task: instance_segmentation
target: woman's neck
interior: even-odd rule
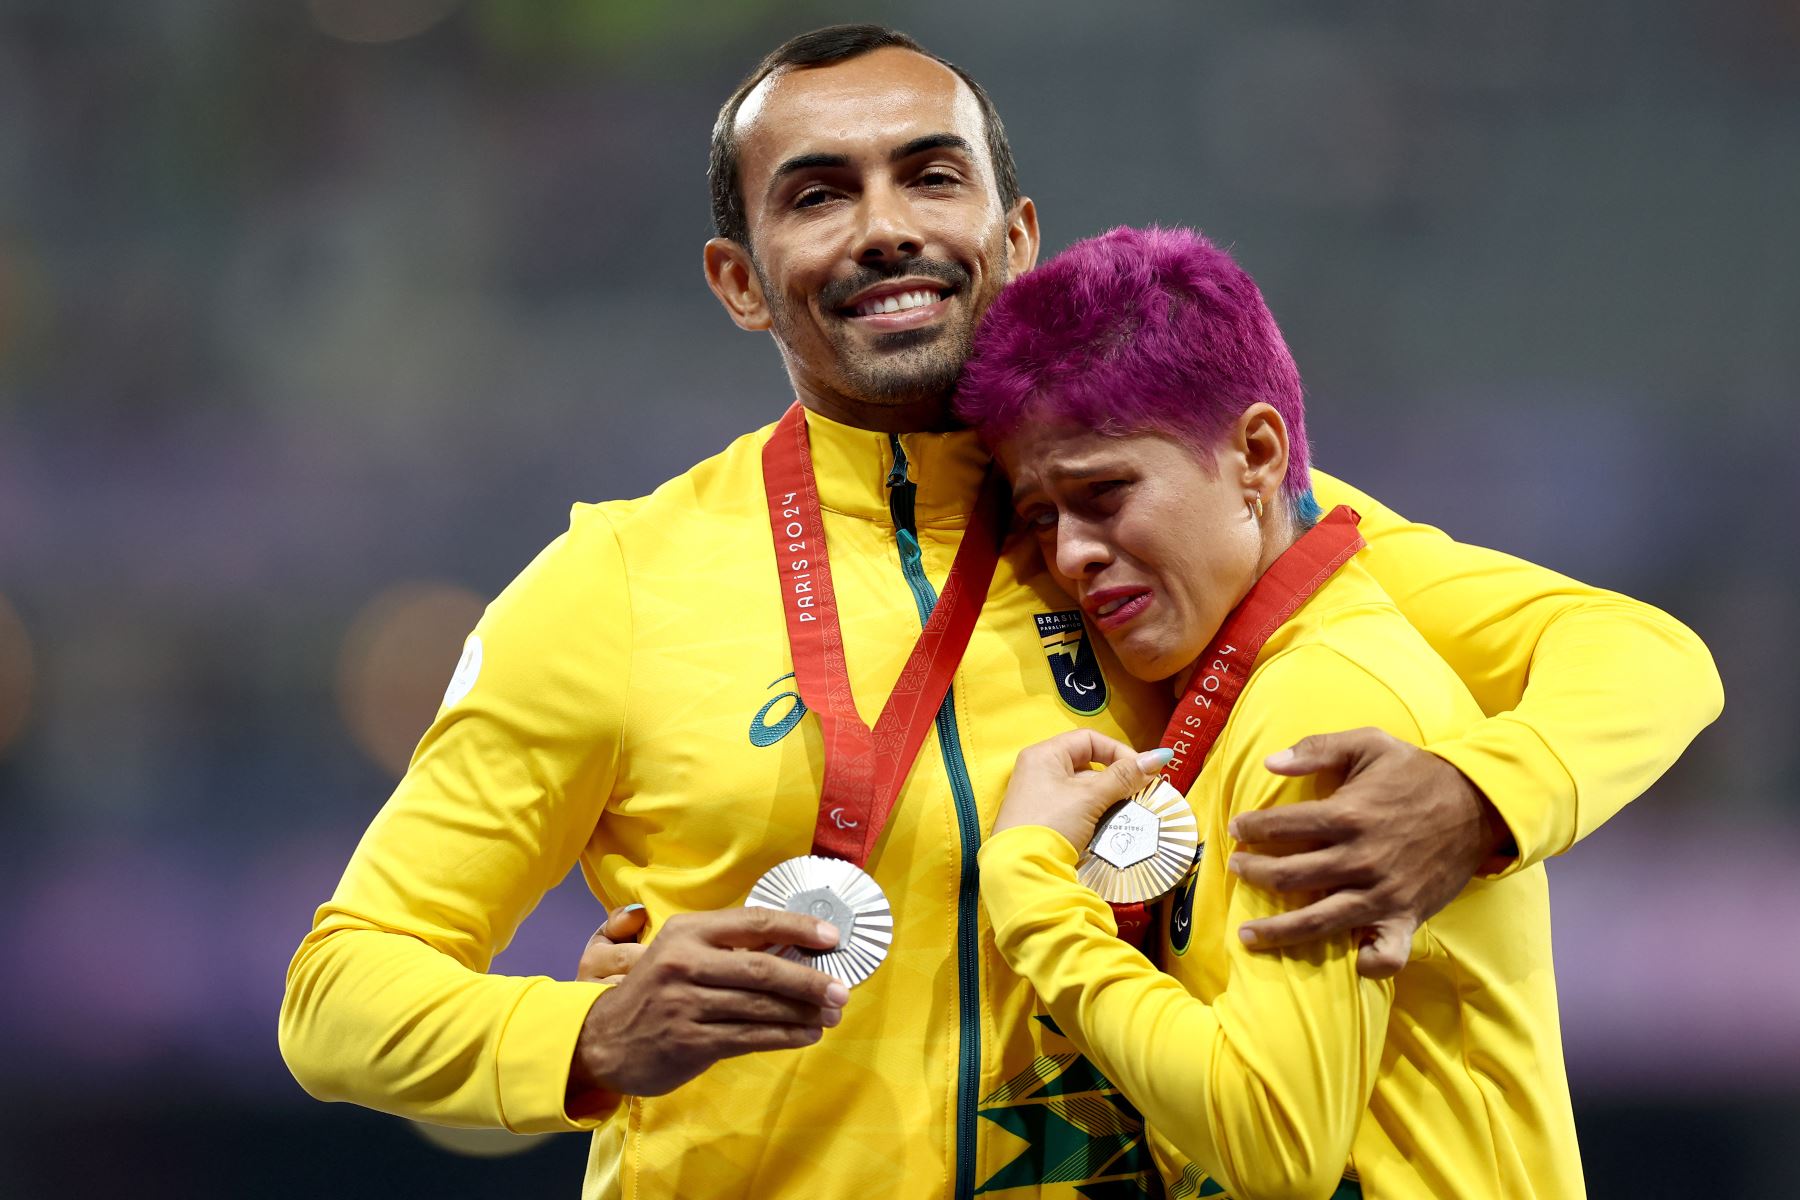
[[[1304,531],[1296,529],[1292,514],[1285,499],[1281,498],[1271,505],[1258,522],[1262,546],[1253,576],[1239,596],[1239,605],[1279,557],[1296,543]],[[1200,660],[1196,658],[1171,677],[1174,693],[1178,698],[1184,695],[1195,668]],[[1216,629],[1208,639],[1208,646],[1218,636]]]

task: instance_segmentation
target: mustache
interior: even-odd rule
[[[883,281],[906,277],[924,277],[936,280],[955,290],[961,290],[967,286],[972,276],[966,269],[954,263],[918,258],[913,258],[887,266],[876,267],[858,264],[849,277],[834,281],[821,289],[819,295],[821,306],[831,309],[843,308],[859,292]]]

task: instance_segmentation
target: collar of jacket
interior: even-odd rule
[[[823,507],[840,514],[886,523],[890,522],[887,480],[894,461],[891,435],[841,424],[808,410],[805,414],[814,467]],[[990,459],[974,432],[961,430],[943,433],[906,433],[898,435],[908,462],[908,476],[917,486],[915,510],[919,527],[959,528],[966,526]]]

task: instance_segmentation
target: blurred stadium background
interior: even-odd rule
[[[878,19],[906,29],[985,80],[1006,118],[1051,250],[1116,222],[1186,222],[1234,244],[1281,318],[1308,382],[1319,460],[1410,514],[1667,607],[1701,631],[1721,662],[1729,709],[1663,783],[1553,869],[1564,1030],[1594,1197],[1789,1195],[1800,1114],[1800,572],[1791,525],[1800,485],[1800,6],[1788,0],[1470,4],[913,3],[567,0],[0,0],[0,964],[0,1194],[13,1197],[576,1196],[584,1139],[492,1139],[457,1155],[397,1119],[307,1100],[279,1062],[273,1028],[285,962],[428,719],[479,606],[563,526],[569,502],[639,494],[783,409],[786,385],[769,344],[734,332],[701,284],[706,138],[715,109],[744,70],[784,36],[838,19]],[[545,902],[499,969],[567,974],[600,913],[575,880]]]

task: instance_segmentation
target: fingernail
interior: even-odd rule
[[[1239,822],[1234,818],[1228,825],[1228,835],[1234,840],[1239,841],[1243,840],[1241,836]]]
[[[1257,934],[1254,930],[1247,927],[1240,927],[1239,934],[1241,941],[1247,946],[1253,946],[1257,944],[1259,940]]]
[[[641,903],[633,903],[612,911],[611,916],[622,916],[635,911],[641,911],[646,907]]]
[[[1241,855],[1233,854],[1228,859],[1228,869],[1233,875],[1242,877]]]
[[[1174,750],[1164,747],[1143,752],[1139,754],[1136,761],[1139,769],[1147,773],[1158,771],[1169,764],[1174,756]]]
[[[821,1023],[827,1027],[836,1027],[842,1020],[842,1010],[838,1008],[823,1008],[821,1012]]]
[[[827,989],[825,997],[827,1005],[834,1008],[840,1009],[846,1004],[849,997],[849,990],[842,982],[834,981]]]
[[[821,941],[827,942],[836,947],[841,941],[840,931],[833,924],[820,920],[817,924],[818,936]]]
[[[1294,764],[1296,756],[1293,750],[1291,748],[1281,750],[1270,755],[1266,760],[1265,765],[1270,769],[1279,769],[1288,767]]]

